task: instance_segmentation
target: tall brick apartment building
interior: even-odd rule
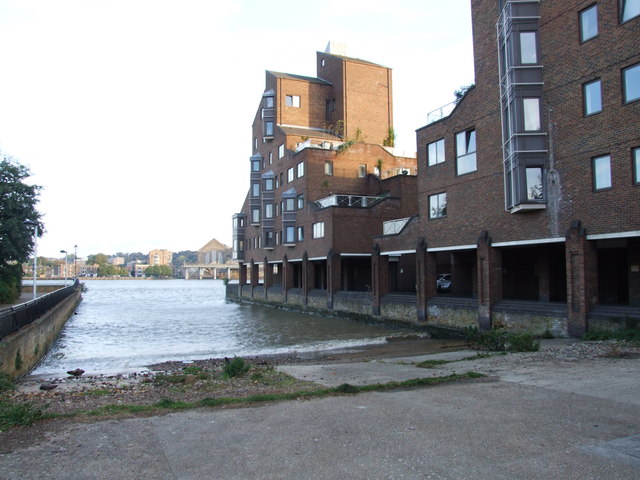
[[[377,239],[379,271],[383,281],[388,257],[396,252],[415,260],[417,267],[417,317],[426,323],[457,326],[501,324],[538,331],[549,330],[557,334],[581,335],[589,326],[615,324],[637,325],[640,314],[640,0],[585,0],[541,1],[471,0],[476,81],[449,116],[417,130],[419,223],[409,234]],[[451,274],[451,293],[438,294],[436,284],[439,274]],[[381,298],[386,292],[384,280],[374,294]]]
[[[253,124],[252,147],[253,153],[249,160],[250,189],[241,210],[233,219],[233,258],[240,263],[240,285],[238,295],[260,301],[294,304],[320,309],[333,309],[357,299],[370,311],[372,238],[383,233],[383,223],[388,220],[415,215],[417,211],[416,158],[396,156],[393,147],[392,77],[390,69],[373,63],[328,52],[317,52],[317,78],[267,71],[265,86]]]

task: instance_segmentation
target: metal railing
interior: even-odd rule
[[[28,302],[0,310],[0,339],[11,334],[28,325],[42,316],[48,311],[52,309],[64,300],[73,294],[80,284],[77,279],[74,284],[44,295]]]

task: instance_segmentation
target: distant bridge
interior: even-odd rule
[[[185,264],[183,266],[184,274],[184,278],[187,279],[195,278],[202,279],[206,278],[221,279],[225,278],[230,279],[239,279],[239,264],[236,263],[220,264],[213,263],[209,264]]]

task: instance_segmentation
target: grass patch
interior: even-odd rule
[[[5,401],[0,401],[0,432],[4,431],[15,426],[28,426],[38,420],[46,418],[50,418],[50,416],[44,413],[45,408],[35,406],[28,403],[15,404]]]
[[[164,374],[156,375],[154,381],[160,384],[178,384],[185,383],[187,376],[186,374],[169,374],[171,375]]]
[[[234,357],[233,359],[224,364],[222,376],[226,379],[241,376],[248,372],[251,367],[252,366],[243,359],[244,358],[238,357]]]
[[[475,327],[467,327],[464,331],[464,336],[466,341],[470,348],[492,351],[503,352],[530,352],[539,351],[540,345],[540,341],[534,338],[533,335],[526,333],[513,333],[506,330],[501,326],[495,326],[489,330],[482,331]]]
[[[435,368],[435,367],[449,363],[453,362],[452,361],[442,360],[433,359],[431,360],[427,360],[417,363],[415,366],[419,368]]]
[[[590,330],[584,335],[584,340],[593,341],[616,340],[623,340],[636,342],[640,341],[640,328],[631,328],[633,329],[612,330],[596,329]]]
[[[0,392],[4,391],[15,390],[15,384],[12,378],[7,374],[3,372],[0,372]]]

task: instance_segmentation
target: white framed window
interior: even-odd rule
[[[625,22],[640,15],[640,0],[620,0],[620,11],[621,23]]]
[[[324,236],[324,222],[317,222],[312,224],[312,236],[314,239],[323,238]]]
[[[611,164],[611,157],[608,155],[603,155],[592,159],[593,165],[593,174],[594,190],[597,191],[608,189],[612,187]]]
[[[597,36],[598,34],[598,15],[597,4],[595,4],[581,11],[579,15],[580,25],[580,41],[585,42]]]
[[[325,161],[324,166],[324,171],[325,175],[330,176],[334,175],[333,174],[333,162],[331,161]]]
[[[272,121],[266,121],[265,124],[265,136],[273,136],[273,132],[274,122]]]
[[[283,211],[292,212],[296,210],[295,205],[296,207],[296,198],[287,198],[283,200]]]
[[[433,219],[446,217],[446,207],[447,203],[446,192],[445,192],[429,196],[429,218]]]
[[[623,69],[623,82],[624,102],[627,103],[635,101],[640,99],[640,64],[637,64]]]
[[[274,189],[274,179],[272,178],[265,178],[264,183],[264,190],[267,191],[273,191]]]
[[[274,217],[274,206],[272,203],[268,203],[264,205],[264,218],[269,219],[270,219]]]
[[[461,175],[472,172],[477,170],[476,147],[476,132],[473,128],[456,134],[456,145],[457,175]]]
[[[543,200],[544,198],[543,183],[542,174],[543,170],[542,167],[526,167],[525,173],[526,179],[526,184],[527,200]]]
[[[261,161],[259,160],[252,160],[251,163],[251,170],[255,172],[259,172],[261,169]]]
[[[285,228],[285,237],[284,242],[287,243],[294,243],[295,241],[295,227],[293,226],[288,226],[286,227]]]
[[[639,185],[640,183],[640,147],[632,149],[632,166],[633,170],[634,184]]]
[[[304,162],[301,162],[297,164],[297,178],[300,178],[304,176]]]
[[[281,233],[282,232],[278,231],[276,232],[275,233],[275,243],[276,245],[280,245]]]
[[[366,165],[362,164],[361,164],[359,165],[358,166],[358,177],[361,178],[365,178],[367,174],[367,170]]]
[[[285,100],[285,105],[288,107],[300,108],[300,96],[294,95],[286,95]]]
[[[259,197],[260,195],[260,184],[258,183],[253,183],[252,186],[252,197]]]
[[[601,84],[601,80],[599,79],[583,85],[584,111],[585,116],[593,115],[602,111]]]
[[[427,144],[427,160],[428,166],[432,166],[441,163],[445,162],[445,142],[444,138],[431,143]]]
[[[254,225],[255,224],[260,222],[260,209],[258,208],[253,208],[252,211],[251,221]]]
[[[283,158],[285,153],[285,148],[284,144],[280,144],[278,148],[278,158]]]
[[[304,194],[300,194],[296,197],[297,201],[297,209],[300,210],[304,208]]]
[[[540,98],[523,98],[523,106],[524,128],[525,131],[538,131],[541,129],[540,108]]]
[[[297,229],[297,241],[301,242],[304,241],[304,227],[300,226],[298,226]]]
[[[272,152],[269,152],[268,158],[268,162],[270,166],[272,163]]]
[[[537,45],[536,39],[537,37],[537,32],[520,32],[519,39],[520,37],[520,58],[521,64],[538,64]]]
[[[287,182],[292,182],[294,179],[294,168],[292,167],[287,170]]]

